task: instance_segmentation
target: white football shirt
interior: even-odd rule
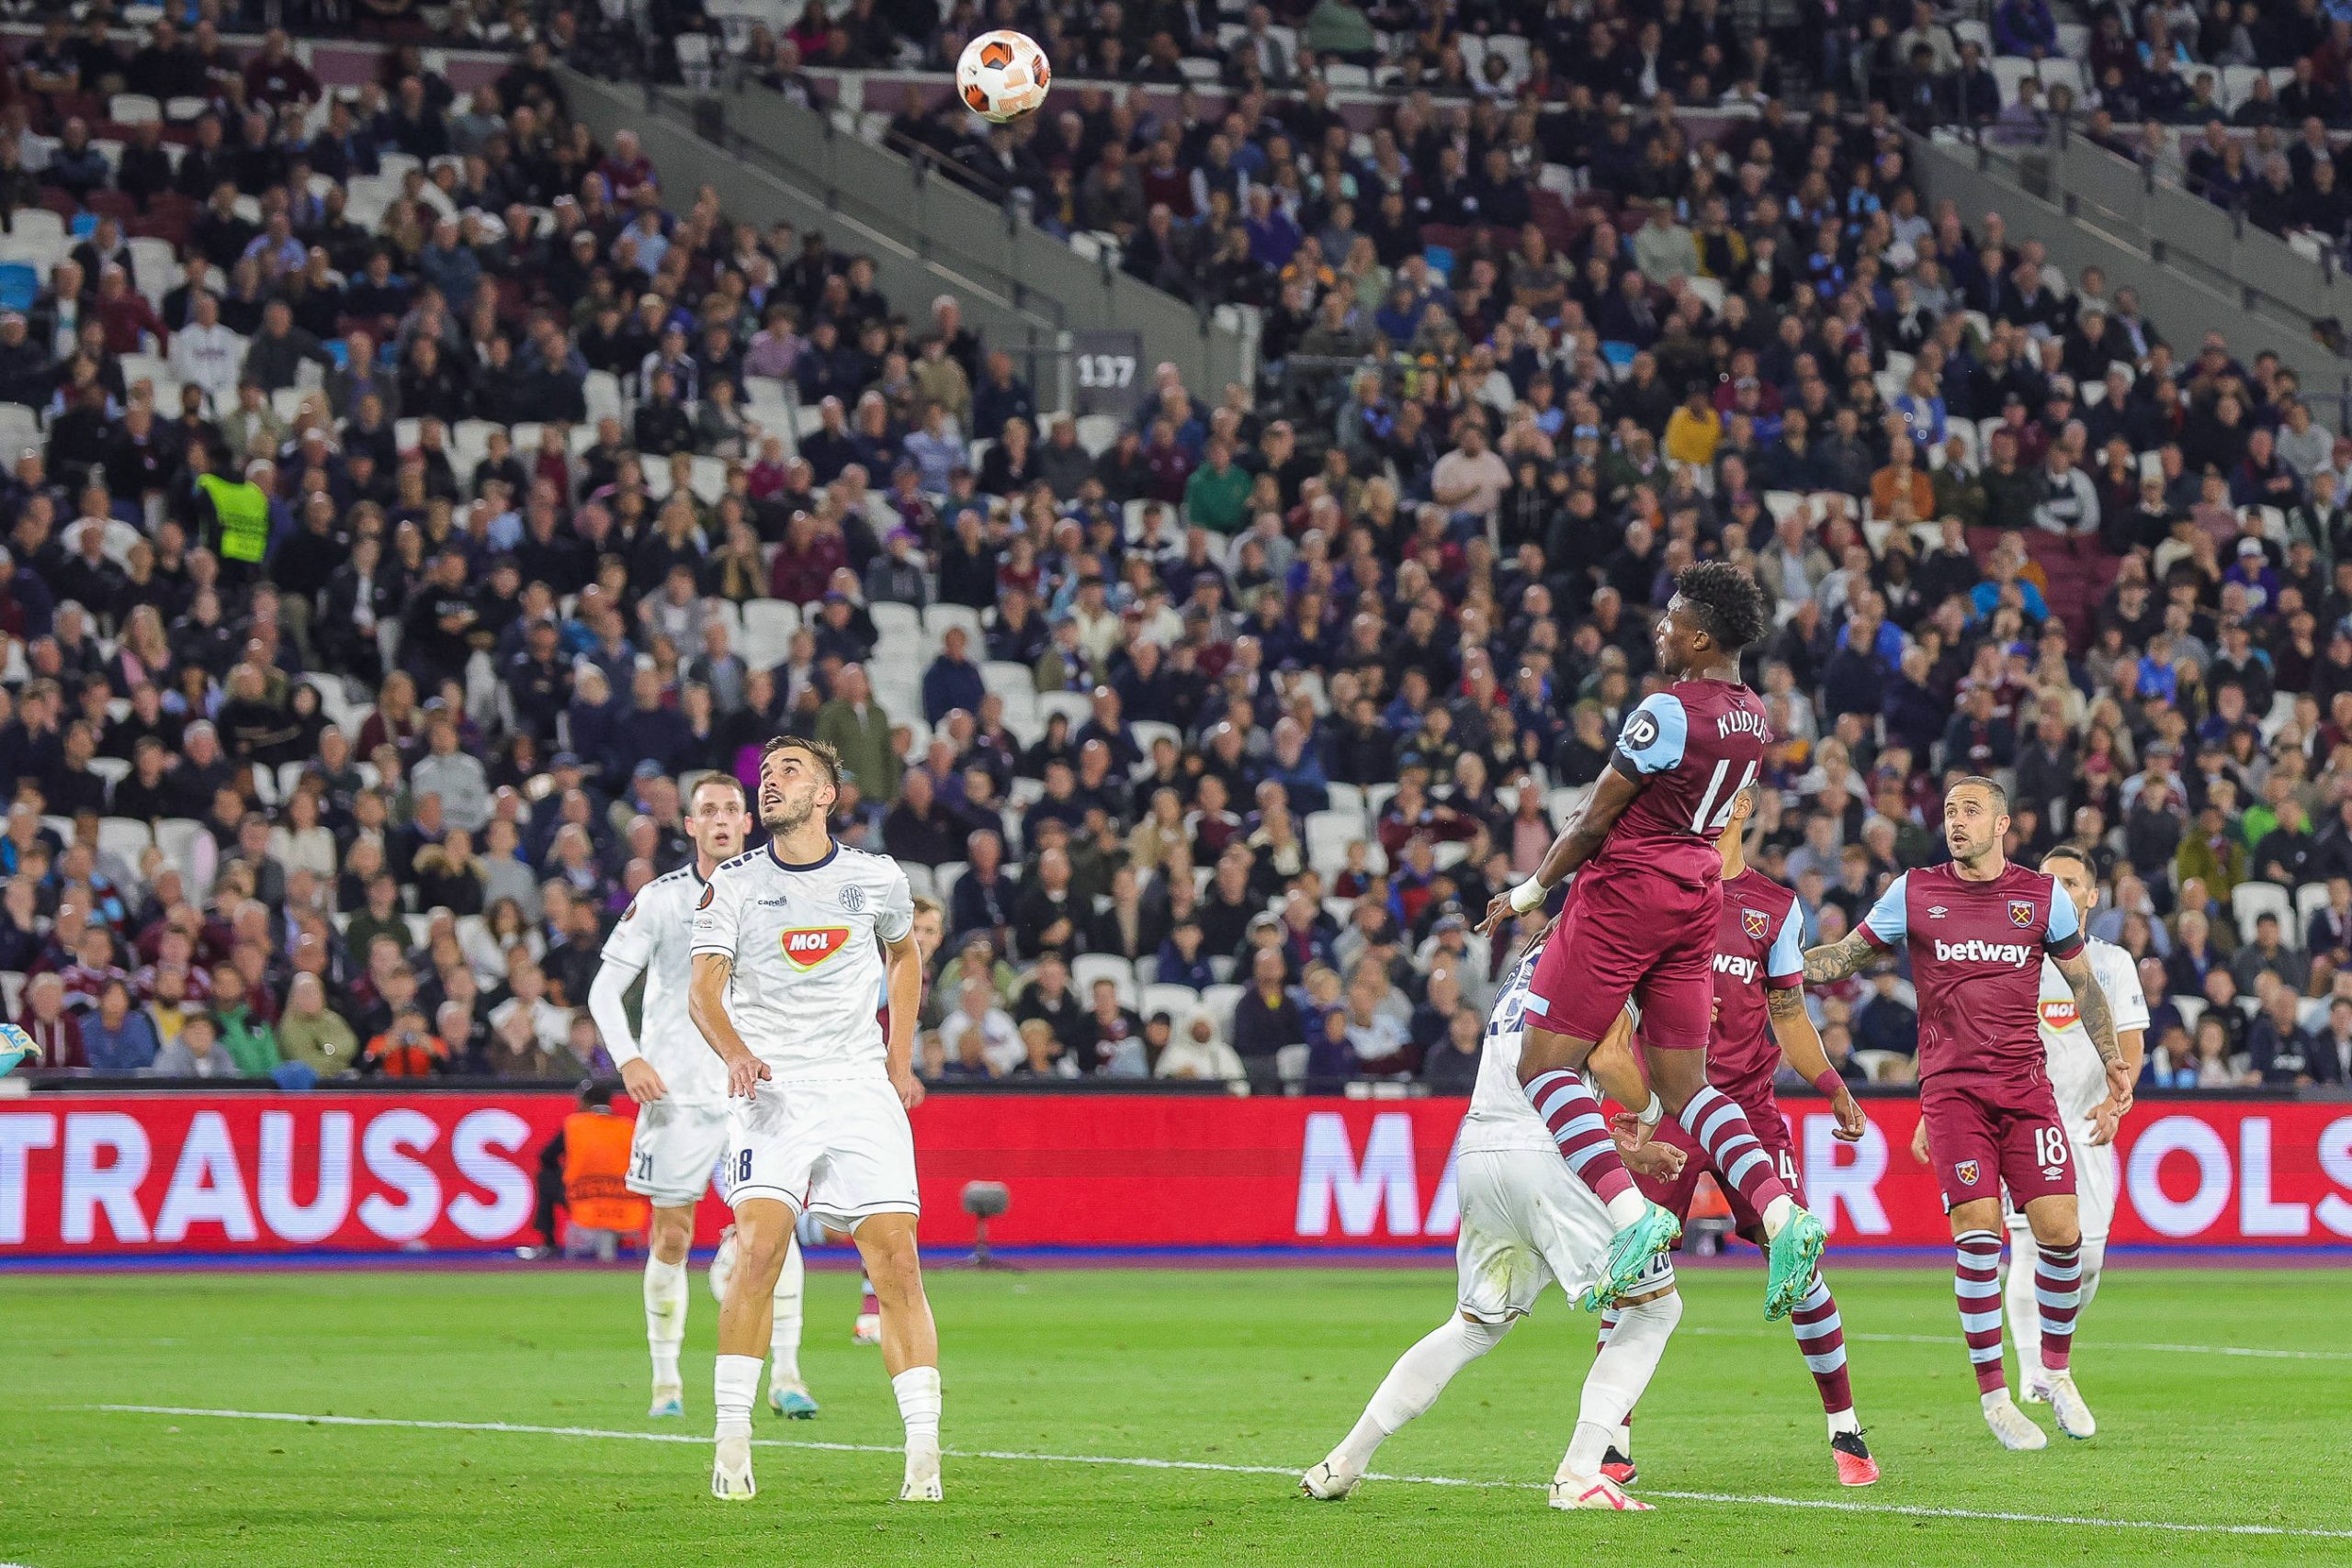
[[[908,879],[893,859],[836,845],[816,863],[796,865],[780,861],[772,843],[723,863],[698,897],[690,953],[726,955],[734,964],[727,998],[728,1015],[747,1046],[768,1065],[776,1081],[879,1077],[886,1073],[886,1042],[876,1006],[887,975],[881,942],[903,940],[911,929],[914,905]]]
[[[2039,1005],[2040,1024],[2053,1095],[2070,1133],[2075,1133],[2108,1094],[2103,1063],[2079,1019],[2072,988],[2054,963],[2045,957],[2041,971]],[[2131,955],[2111,942],[2086,937],[2084,947],[2093,974],[2106,998],[2116,1032],[2146,1029],[2150,1019],[2148,1006]]]
[[[1458,1153],[1530,1150],[1556,1154],[1557,1146],[1551,1133],[1528,1099],[1517,1077],[1525,1032],[1523,1018],[1529,985],[1541,950],[1540,946],[1521,958],[1505,976],[1490,1013],[1470,1104],[1456,1142]]]
[[[670,1100],[687,1106],[719,1107],[727,1099],[724,1064],[690,1020],[688,1008],[691,970],[690,944],[696,903],[706,885],[692,864],[652,880],[640,889],[603,945],[602,963],[645,976],[638,1047],[662,1078]]]

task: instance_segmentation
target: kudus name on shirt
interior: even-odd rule
[[[1770,739],[1763,716],[1740,707],[1731,707],[1717,718],[1718,738],[1745,733]]]

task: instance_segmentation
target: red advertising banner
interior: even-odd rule
[[[560,1096],[143,1095],[58,1095],[0,1102],[0,1257],[499,1250],[529,1240],[537,1154],[572,1106]],[[948,1247],[972,1239],[958,1194],[974,1179],[1004,1182],[1012,1201],[990,1238],[1007,1247],[1430,1247],[1450,1244],[1459,1225],[1450,1159],[1461,1100],[936,1095],[915,1113],[927,1243]],[[2352,1237],[2352,1105],[2146,1100],[2136,1109],[2120,1143],[2123,1174],[2118,1242],[2310,1247]],[[1932,1176],[1907,1151],[1918,1113],[1912,1100],[1866,1101],[1872,1127],[1860,1144],[1838,1143],[1822,1102],[1793,1100],[1787,1108],[1811,1204],[1846,1245],[1928,1245],[1949,1237]],[[715,1241],[725,1210],[706,1199],[700,1239]]]

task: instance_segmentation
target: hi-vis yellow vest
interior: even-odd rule
[[[209,472],[198,478],[198,484],[212,501],[220,529],[220,555],[226,559],[258,564],[265,557],[269,531],[268,498],[260,488],[248,480],[232,480]]]

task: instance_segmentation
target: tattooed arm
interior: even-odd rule
[[[1880,951],[1869,941],[1862,929],[1859,927],[1838,942],[1807,950],[1804,954],[1804,978],[1808,985],[1828,984],[1846,978],[1871,962]]]
[[[1836,1123],[1835,1136],[1845,1142],[1858,1141],[1867,1130],[1867,1120],[1828,1058],[1825,1047],[1808,1012],[1800,987],[1768,988],[1767,1000],[1772,1032],[1782,1056],[1792,1068],[1819,1089],[1826,1081]]]
[[[2108,1000],[2090,965],[2087,952],[2079,948],[2071,957],[2052,959],[2074,993],[2079,1019],[2104,1063],[2109,1092],[2109,1101],[2119,1113],[2129,1107],[2132,1098],[2132,1070],[2115,1030]]]

